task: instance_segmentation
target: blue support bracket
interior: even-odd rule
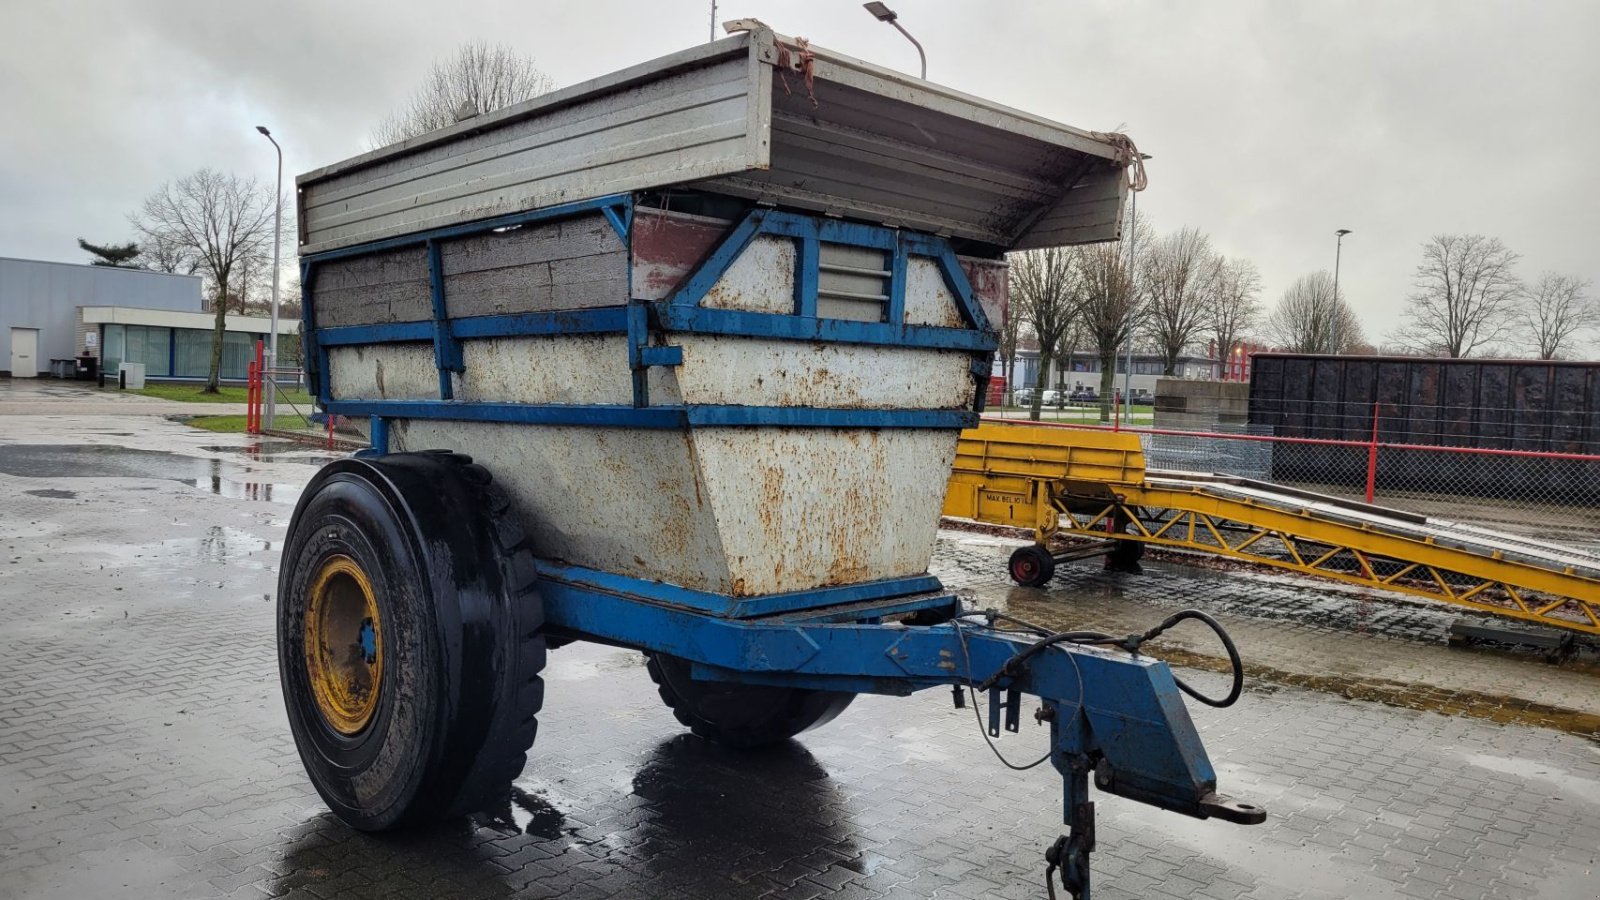
[[[897,325],[904,323],[909,257],[908,243],[901,234],[897,234],[892,255],[889,261],[889,299],[886,312],[886,322]]]
[[[443,263],[440,246],[437,241],[430,240],[426,244],[427,263],[433,314],[433,340],[435,352],[435,362],[438,372],[440,400],[449,400],[453,398],[452,373],[464,372],[461,344],[452,333],[445,295]]]
[[[628,244],[633,215],[633,205],[630,196],[615,203],[602,206],[601,210],[611,224],[619,239],[626,245]]]

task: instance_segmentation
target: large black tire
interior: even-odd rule
[[[1019,585],[1031,587],[1042,587],[1050,582],[1055,572],[1055,560],[1046,547],[1037,544],[1018,548],[1011,556],[1008,563],[1008,571],[1012,579]]]
[[[314,787],[337,816],[359,830],[384,830],[464,815],[493,804],[524,767],[543,699],[543,618],[531,548],[504,495],[490,483],[489,473],[466,457],[442,452],[340,460],[321,469],[308,485],[295,510],[285,543],[280,573],[277,623],[280,675],[289,719],[299,753]],[[348,636],[348,623],[361,613],[336,613],[353,605],[370,611],[357,639]]]
[[[784,741],[833,720],[852,702],[856,694],[806,689],[696,681],[691,676],[689,661],[665,654],[647,653],[647,669],[663,700],[681,723],[701,738],[730,748],[751,749]]]

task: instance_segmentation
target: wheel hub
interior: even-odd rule
[[[305,620],[304,648],[307,677],[319,712],[330,729],[350,737],[362,731],[370,722],[378,705],[382,676],[382,646],[379,610],[370,580],[354,559],[338,554],[325,561],[311,583]]]

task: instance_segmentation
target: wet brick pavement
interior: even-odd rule
[[[326,814],[301,773],[278,697],[270,604],[278,548],[294,496],[318,455],[238,452],[248,439],[200,435],[158,419],[0,417],[0,459],[10,444],[63,445],[71,436],[195,459],[196,469],[141,476],[0,475],[0,897],[438,897],[703,898],[1042,897],[1040,851],[1059,831],[1059,780],[1046,769],[1014,774],[992,760],[969,710],[952,710],[943,690],[907,699],[863,697],[835,722],[771,754],[729,755],[685,735],[657,700],[636,653],[580,645],[553,652],[539,740],[505,810],[425,832],[381,837],[354,833]],[[1188,819],[1101,797],[1098,898],[1594,898],[1600,880],[1600,742],[1591,734],[1367,702],[1260,681],[1234,709],[1194,711],[1226,791],[1267,806],[1271,820],[1255,829]],[[1440,649],[1432,612],[1367,610],[1369,635],[1349,635],[1344,618],[1364,602],[1284,580],[1186,575],[1169,566],[1118,579],[1075,568],[1047,592],[1017,591],[1003,581],[1004,546],[947,533],[938,553],[938,572],[977,600],[1063,621],[1149,624],[1171,603],[1206,602],[1224,615],[1250,657],[1291,672],[1313,646],[1323,650],[1303,668],[1358,681],[1424,676],[1448,688],[1454,663],[1471,691],[1498,679],[1577,692],[1587,675],[1520,658]],[[1014,760],[1034,757],[1044,734],[1028,728],[1000,745]],[[1322,609],[1301,626],[1287,610]]]

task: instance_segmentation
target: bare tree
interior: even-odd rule
[[[209,372],[204,393],[218,392],[228,298],[233,295],[240,270],[261,259],[270,242],[274,194],[254,179],[245,180],[235,175],[206,168],[166,184],[144,201],[134,223],[150,241],[167,243],[196,261],[196,271],[205,275],[213,292],[215,315]]]
[[[1139,305],[1134,294],[1125,255],[1117,244],[1097,244],[1076,249],[1080,282],[1077,309],[1082,330],[1094,348],[1100,364],[1101,421],[1109,421],[1111,401],[1114,390],[1117,355],[1132,337],[1138,321]]]
[[[1260,275],[1254,263],[1247,259],[1227,259],[1219,257],[1216,271],[1217,281],[1208,297],[1207,324],[1212,334],[1218,360],[1226,366],[1236,344],[1254,328],[1260,313],[1259,295],[1261,283]]]
[[[1342,297],[1336,297],[1333,277],[1325,269],[1299,278],[1287,289],[1268,318],[1266,328],[1268,335],[1280,349],[1298,353],[1343,353],[1366,341],[1359,319]]]
[[[1011,296],[1019,315],[1033,332],[1039,344],[1038,374],[1031,404],[1030,419],[1039,420],[1043,393],[1048,375],[1062,341],[1071,326],[1074,315],[1079,276],[1072,251],[1062,248],[1045,248],[1012,255],[1009,275]]]
[[[140,260],[150,270],[172,274],[193,275],[198,270],[199,262],[190,248],[175,243],[170,236],[163,234],[150,234],[142,228],[138,214],[129,217],[132,224],[146,236],[141,246]]]
[[[1519,324],[1529,344],[1542,360],[1553,360],[1569,349],[1584,332],[1600,328],[1600,302],[1588,295],[1591,283],[1575,277],[1546,272],[1535,282],[1518,314]]]
[[[451,125],[462,119],[508,107],[551,91],[555,83],[535,65],[531,57],[522,55],[504,45],[474,40],[461,45],[452,56],[437,61],[404,107],[384,120],[372,134],[374,147],[392,144]]]
[[[1524,289],[1513,269],[1520,256],[1504,246],[1499,239],[1476,235],[1437,235],[1423,245],[1423,260],[1416,269],[1415,291],[1405,314],[1406,323],[1395,335],[1396,340],[1421,352],[1461,359],[1487,343],[1497,340],[1514,315],[1514,306]]]
[[[1211,249],[1208,236],[1196,229],[1184,228],[1155,240],[1139,257],[1139,290],[1145,300],[1148,327],[1163,355],[1164,375],[1173,376],[1182,352],[1198,338],[1206,326],[1212,295],[1215,290],[1218,259]]]
[[[1002,365],[1002,373],[1005,380],[1005,390],[1009,393],[1014,393],[1016,388],[1014,383],[1015,365],[1021,332],[1020,318],[1016,309],[1008,309],[999,335],[998,350]]]

